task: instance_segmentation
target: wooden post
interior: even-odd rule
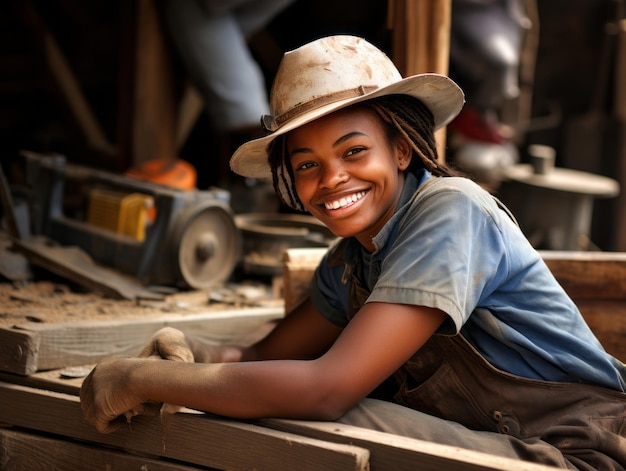
[[[39,43],[46,61],[47,66],[59,90],[62,94],[79,127],[83,133],[87,143],[90,147],[108,157],[116,157],[117,150],[107,137],[82,90],[81,86],[64,53],[53,34],[39,14],[35,5],[29,0],[22,3],[14,2],[21,7],[20,11]]]
[[[390,0],[388,5],[388,25],[392,32],[393,47],[392,51],[393,59],[403,76],[407,76],[429,72],[447,75],[449,70],[451,6],[451,0]],[[445,161],[445,154],[446,138],[445,129],[440,129],[436,134],[437,143],[440,161]]]
[[[153,0],[137,0],[122,4],[122,10],[124,26],[122,50],[126,54],[122,58],[119,104],[118,133],[119,146],[128,166],[137,165],[155,159],[175,159],[178,106],[179,98],[173,70],[170,50],[166,41],[159,15],[157,3]]]
[[[613,249],[617,251],[626,251],[626,222],[624,215],[626,208],[626,18],[617,23],[618,28],[617,51],[615,65],[615,69],[614,116],[617,122],[616,127],[617,151],[616,155],[617,179],[621,187],[621,192],[617,199],[613,213],[614,222],[615,226],[613,238]]]

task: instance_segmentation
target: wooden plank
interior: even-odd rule
[[[449,66],[451,8],[451,0],[390,0],[388,4],[388,25],[392,32],[392,59],[403,76],[408,76],[428,72],[432,72],[447,75]],[[445,162],[446,133],[445,128],[438,130],[435,134],[440,161]]]
[[[446,445],[414,439],[333,422],[318,422],[275,419],[268,419],[258,422],[264,426],[300,435],[341,443],[349,443],[369,449],[371,471],[392,469],[397,471],[418,469],[422,471],[436,471],[453,469],[457,471],[549,471],[557,468],[493,455]]]
[[[161,300],[163,296],[150,291],[135,278],[127,274],[122,273],[110,267],[98,264],[88,253],[78,246],[62,246],[56,245],[45,236],[33,236],[28,238],[14,241],[14,246],[17,251],[25,255],[29,262],[34,265],[39,266],[95,292],[103,294],[113,298],[134,300],[138,299]]]
[[[66,440],[60,440],[15,429],[0,429],[0,448],[2,452],[0,459],[0,468],[6,471],[31,470],[41,469],[50,470],[67,470],[126,469],[160,471],[192,471],[198,468],[143,456],[136,456],[112,450],[90,446]]]
[[[179,93],[173,67],[174,63],[162,22],[159,17],[159,5],[155,0],[137,0],[137,30],[135,82],[135,112],[133,124],[134,142],[132,159],[135,165],[157,158],[174,160],[177,156],[175,142],[177,123]]]
[[[626,362],[626,303],[622,300],[617,301],[609,300],[581,299],[577,303],[580,310],[587,323],[609,353],[623,362]]]
[[[322,258],[327,251],[327,248],[294,248],[283,251],[282,263],[283,294],[285,309],[285,313],[288,314],[306,299],[308,296],[312,274]]]
[[[249,469],[264,470],[287,469],[310,470],[367,470],[369,465],[369,451],[357,446],[333,443],[277,430],[264,428],[257,425],[219,418],[186,409],[181,413],[166,417],[162,422],[159,418],[136,417],[128,429],[124,428],[109,434],[100,434],[82,418],[79,397],[0,382],[0,422],[119,449],[130,453],[169,458],[193,465],[207,466],[222,469]]]
[[[133,419],[132,429],[102,435],[75,415],[80,414],[78,397],[0,382],[0,421],[12,424],[127,450],[133,452],[176,459],[186,463],[218,467],[222,469],[247,468],[253,463],[255,469],[355,469],[350,457],[350,467],[345,468],[345,455],[329,444],[367,451],[367,459],[371,470],[430,470],[451,469],[462,471],[547,471],[553,468],[445,445],[413,439],[332,422],[299,421],[278,419],[267,419],[251,423],[246,423],[219,418],[186,409],[181,413],[169,417],[161,425],[158,419],[140,417]],[[287,455],[283,448],[288,445],[282,440],[290,437],[313,440],[313,444],[321,444],[320,448],[294,450],[290,444]],[[257,449],[265,452],[269,446],[274,457],[264,456],[263,461],[256,462]],[[20,400],[21,408],[10,408],[3,405]],[[220,437],[220,441],[203,440],[203,437]]]
[[[30,387],[42,390],[51,391],[77,396],[79,395],[80,388],[85,376],[73,377],[64,376],[64,372],[68,369],[59,369],[35,373],[27,376],[8,373],[0,371],[0,382],[4,382],[12,384]],[[91,369],[93,365],[78,367],[83,372],[88,373]]]
[[[155,331],[164,326],[176,327],[190,334],[205,338],[210,342],[219,343],[234,341],[260,328],[265,324],[284,316],[284,310],[282,306],[276,307],[237,309],[186,315],[167,315],[158,317],[100,321],[49,324],[35,323],[27,323],[11,328],[0,328],[0,338],[3,342],[0,351],[0,370],[18,374],[31,374],[36,371],[95,363],[104,357],[116,354],[123,355],[135,355]]]
[[[370,450],[370,465],[372,470],[380,469],[409,470],[415,469],[418,463],[420,470],[429,470],[450,469],[472,471],[495,470],[522,471],[544,471],[549,468],[512,460],[449,446],[374,431],[331,422],[298,421],[278,419],[265,419],[254,423],[260,426],[294,434],[336,443],[350,444]],[[58,378],[58,372],[44,372],[28,377],[13,378],[24,385],[31,385],[40,389],[65,390],[70,394],[77,396],[82,379],[62,380]]]
[[[616,171],[615,177],[621,186],[622,190],[616,199],[613,211],[613,221],[614,227],[612,237],[614,250],[626,251],[626,220],[623,216],[626,212],[626,18],[622,18],[616,25],[617,33],[617,48],[615,62],[614,81],[614,89],[613,112],[617,127],[615,131],[616,139],[615,167]]]
[[[603,299],[626,300],[626,253],[620,252],[584,252],[540,251],[541,256],[557,279],[574,300],[589,299]]]
[[[0,328],[0,370],[18,374],[31,374],[37,371],[37,362],[41,338],[37,332],[21,331],[10,329]]]

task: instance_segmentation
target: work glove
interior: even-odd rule
[[[137,356],[141,358],[151,358],[194,363],[194,357],[192,350],[186,341],[184,333],[177,329],[170,327],[164,327],[155,333],[141,350]],[[174,414],[180,411],[183,407],[175,405],[150,402],[145,403],[126,412],[126,417],[129,422],[133,416],[140,415],[159,416],[163,417],[164,414]]]
[[[129,388],[127,379],[134,369],[142,366],[147,361],[162,361],[150,359],[148,360],[129,357],[113,356],[100,361],[83,381],[80,391],[80,403],[84,418],[102,433],[110,433],[126,423],[130,426],[130,419],[135,415],[158,415],[160,408],[154,407],[150,404],[142,404],[135,391]]]
[[[144,358],[153,357],[168,360],[179,361],[193,363],[195,358],[192,351],[186,340],[184,332],[171,327],[164,327],[155,333],[139,353],[138,357]]]

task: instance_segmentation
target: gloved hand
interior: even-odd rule
[[[181,330],[170,327],[164,327],[154,334],[138,354],[139,358],[121,357],[117,356],[104,359],[93,369],[83,382],[80,392],[81,405],[84,417],[102,433],[108,433],[117,429],[125,423],[129,423],[135,415],[154,416],[176,413],[183,407],[155,402],[142,402],[127,385],[127,378],[133,368],[140,368],[147,361],[162,361],[166,360],[193,363],[195,358],[190,344]],[[212,355],[204,352],[202,360],[207,361]]]
[[[151,403],[143,404],[133,389],[128,387],[128,378],[135,368],[140,368],[148,361],[161,361],[150,359],[143,359],[115,356],[101,360],[84,380],[80,390],[80,399],[83,415],[88,422],[95,426],[98,431],[102,433],[112,432],[130,420],[133,415],[153,415],[160,410]]]
[[[186,341],[184,333],[177,329],[170,327],[164,327],[155,333],[139,353],[137,357],[144,358],[153,358],[194,363],[194,357],[190,347]],[[171,404],[149,403],[145,403],[130,410],[125,414],[129,422],[134,415],[153,415],[174,414],[180,411],[183,407]]]
[[[164,327],[155,333],[150,339],[147,344],[143,347],[138,356],[143,358],[154,357],[169,360],[187,362],[191,363],[194,362],[194,356],[192,351],[186,340],[184,333],[177,329],[170,327]]]

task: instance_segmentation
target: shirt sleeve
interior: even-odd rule
[[[339,244],[338,242],[325,254],[315,271],[311,283],[310,292],[311,300],[320,314],[326,318],[332,323],[341,327],[345,327],[349,321],[348,316],[349,309],[348,305],[349,299],[349,286],[344,274],[345,267],[344,263],[330,263],[329,259]]]
[[[449,315],[449,321],[442,326],[441,333],[458,333],[482,298],[506,276],[506,249],[500,228],[500,224],[514,224],[489,194],[462,179],[443,178],[413,201],[401,223],[396,237],[383,262],[380,276],[368,300],[426,306],[440,309]]]

